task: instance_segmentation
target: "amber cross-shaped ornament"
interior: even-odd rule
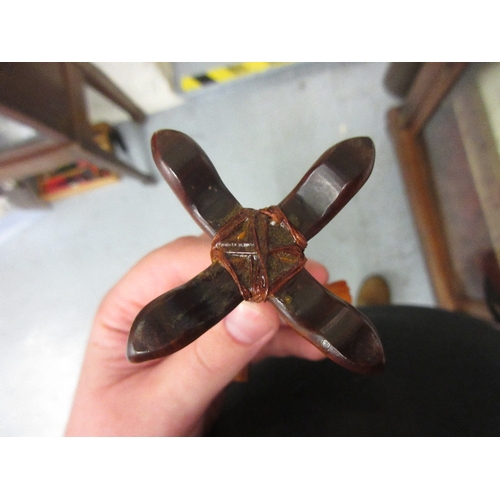
[[[315,163],[289,195],[277,205],[260,210],[243,208],[223,183],[207,155],[195,141],[183,133],[172,130],[160,130],[152,136],[152,149],[155,162],[162,175],[194,219],[212,238],[211,256],[212,264],[189,282],[158,297],[141,310],[131,328],[127,350],[129,361],[139,362],[166,356],[186,346],[220,321],[243,300],[271,302],[287,322],[328,357],[343,367],[359,373],[379,373],[384,367],[384,352],[375,328],[361,312],[329,291],[313,278],[304,267],[306,261],[304,253],[308,240],[318,233],[346,204],[357,192],[371,174],[375,155],[374,143],[367,136],[348,139],[328,149]]]

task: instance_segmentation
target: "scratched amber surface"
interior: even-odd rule
[[[303,250],[306,245],[305,238],[292,227],[278,207],[272,207],[263,210],[243,209],[221,229],[214,239],[212,245],[211,257],[214,262],[220,262],[231,275],[239,287],[243,299],[258,302],[265,301],[269,295],[282,286],[293,276],[304,267],[305,261]]]

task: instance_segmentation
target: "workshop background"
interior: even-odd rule
[[[177,129],[193,137],[208,154],[228,188],[244,206],[259,208],[280,202],[326,149],[344,139],[357,136],[371,136],[376,146],[376,160],[372,176],[354,199],[309,244],[306,255],[327,265],[331,280],[346,279],[355,297],[364,278],[373,274],[383,275],[390,285],[393,303],[436,306],[435,299],[394,150],[387,131],[386,114],[399,100],[385,89],[383,82],[388,63],[298,63],[264,65],[244,72],[237,63],[204,63],[97,63],[149,116],[141,126],[89,90],[88,103],[93,121],[104,121],[116,127],[128,149],[119,153],[142,172],[155,174],[159,182],[148,185],[127,176],[101,187],[48,203],[12,205],[4,196],[0,221],[0,291],[1,303],[0,330],[3,346],[0,356],[0,436],[59,436],[64,432],[94,314],[103,296],[135,262],[152,250],[183,235],[200,234],[200,230],[156,170],[151,155],[149,141],[156,129]],[[230,78],[223,69],[239,66],[239,75]],[[219,69],[219,78],[206,78],[212,69]]]

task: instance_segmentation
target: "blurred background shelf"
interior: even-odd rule
[[[96,145],[93,139],[92,124],[86,97],[86,88],[90,87],[124,111],[137,123],[145,122],[146,114],[116,84],[94,65],[87,63],[28,63],[0,63],[0,117],[4,123],[14,123],[18,130],[32,129],[32,136],[24,136],[12,141],[2,141],[0,152],[0,180],[11,179],[21,179],[51,170],[75,161],[85,160],[115,172],[119,175],[128,175],[145,182],[152,182],[156,179],[150,174],[142,172],[109,151],[104,151]]]

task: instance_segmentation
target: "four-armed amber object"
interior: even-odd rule
[[[372,171],[375,153],[372,140],[364,137],[350,139],[333,146],[320,157],[290,194],[278,205],[259,210],[243,208],[224,185],[206,154],[189,136],[173,130],[163,130],[154,134],[152,141],[153,156],[161,173],[198,224],[212,237],[211,266],[187,283],[155,299],[139,313],[131,328],[127,353],[130,361],[137,362],[153,359],[173,353],[193,341],[222,319],[243,300],[270,301],[291,326],[335,362],[351,370],[362,373],[380,372],[384,365],[384,351],[374,327],[364,315],[321,285],[306,271],[304,251],[308,241],[332,219],[360,189]]]

